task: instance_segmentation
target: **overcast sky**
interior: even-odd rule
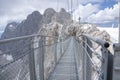
[[[27,16],[27,15],[36,10],[41,11],[39,12],[43,13],[45,9],[49,7],[53,8],[58,11],[62,7],[66,9],[68,9],[68,5],[67,2],[71,3],[69,2],[72,0],[0,0],[0,30],[3,30],[5,28],[6,24],[12,21],[20,21],[26,18]],[[81,17],[81,21],[83,22],[98,23],[103,24],[116,23],[115,17],[118,17],[119,15],[119,5],[118,0],[73,0],[73,8],[74,12],[73,10],[74,19],[77,20],[78,20],[78,17]],[[70,4],[69,5],[70,7]]]

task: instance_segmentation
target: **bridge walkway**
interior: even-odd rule
[[[53,72],[50,76],[48,80],[78,80],[77,70],[76,67],[75,54],[74,56],[75,50],[75,48],[72,48],[75,46],[74,39],[72,36],[71,39],[69,46],[64,54],[61,58],[57,65],[56,66],[55,70]]]

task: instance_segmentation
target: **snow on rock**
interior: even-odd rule
[[[69,27],[67,27],[66,33],[69,35],[75,35],[75,36],[80,38],[81,36],[79,35],[84,34],[88,34],[95,37],[98,37],[108,42],[110,42],[110,35],[105,31],[100,31],[98,27],[97,29],[97,26],[93,24],[83,24],[75,23],[76,22],[72,23],[73,24],[69,25]]]
[[[104,40],[109,42],[110,40],[110,35],[105,31],[100,31],[97,27],[96,25],[90,24],[86,24],[82,26],[82,27],[84,31],[83,33],[88,34],[90,34],[92,36],[102,38]]]
[[[12,55],[10,55],[4,54],[3,56],[6,60],[11,61],[13,61],[13,59]]]
[[[99,31],[105,31],[110,35],[110,39],[112,43],[117,43],[118,41],[119,29],[118,28],[114,28],[110,27],[112,28],[108,27],[104,27],[104,28],[99,27],[97,28],[101,30]]]

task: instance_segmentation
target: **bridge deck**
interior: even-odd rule
[[[71,41],[68,48],[64,54],[61,58],[59,62],[56,66],[55,70],[54,71],[49,78],[49,80],[78,80],[77,72],[75,58],[75,54],[74,56],[75,51],[73,47],[75,46],[74,43],[73,37],[72,39],[71,37]]]

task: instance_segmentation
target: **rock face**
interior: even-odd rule
[[[43,17],[38,11],[34,11],[32,14],[28,15],[27,19],[25,20],[20,24],[18,26],[16,32],[18,37],[19,36],[29,35],[39,32],[37,31],[41,28],[41,24],[42,18]]]
[[[43,15],[43,22],[44,24],[48,24],[52,21],[52,17],[56,14],[56,11],[54,9],[50,8],[46,9]]]
[[[37,31],[41,28],[42,24],[41,25],[42,17],[43,17],[38,11],[34,11],[32,14],[28,15],[26,20],[25,20],[20,23],[13,22],[8,24],[4,32],[1,37],[1,39],[6,39],[16,37],[28,35],[29,35],[39,32]],[[28,39],[21,41],[22,40],[18,41],[11,42],[4,44],[6,45],[1,45],[0,48],[1,51],[2,49],[3,53],[7,54],[11,54],[14,58],[16,58],[21,55],[21,51],[16,51],[19,50],[22,48],[22,44],[23,45],[27,46],[27,43],[31,42],[30,41],[30,39]],[[14,50],[14,52],[8,53],[10,52],[5,52],[7,51],[11,50],[10,51]],[[24,52],[24,49],[23,50]]]
[[[59,12],[54,15],[52,21],[53,19],[53,22],[57,21],[57,22],[67,26],[68,25],[69,25],[72,20],[71,21],[71,17],[70,13],[66,12],[66,10],[62,8],[60,12]]]
[[[8,38],[22,36],[29,35],[35,33],[37,33],[38,30],[41,26],[42,16],[38,11],[34,11],[32,14],[28,15],[27,19],[18,24],[19,23],[12,22],[14,23],[10,23],[7,25],[5,30],[1,37],[3,39],[7,39]]]

